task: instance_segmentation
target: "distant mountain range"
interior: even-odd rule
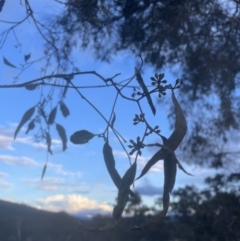
[[[78,223],[80,220],[67,214],[63,212],[56,213],[40,210],[21,204],[14,203],[0,200],[0,241],[56,241],[84,240],[80,238],[83,234],[82,229],[80,229]]]

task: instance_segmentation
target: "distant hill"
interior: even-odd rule
[[[63,212],[57,213],[39,210],[25,205],[8,202],[0,200],[0,241],[62,241],[85,240],[83,237],[83,231],[79,228],[78,223],[78,219],[71,216]]]

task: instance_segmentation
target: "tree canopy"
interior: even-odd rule
[[[31,92],[39,88],[51,87],[45,95],[41,94],[38,102],[33,104],[23,115],[14,133],[14,140],[22,127],[28,123],[26,134],[38,125],[39,131],[35,137],[36,141],[42,140],[46,142],[48,154],[53,154],[51,147],[52,141],[50,131],[54,126],[62,142],[62,151],[67,149],[68,136],[65,129],[57,120],[57,110],[60,109],[63,118],[71,114],[65,102],[70,90],[75,92],[104,120],[106,127],[104,131],[96,134],[90,130],[80,129],[70,135],[70,140],[73,144],[80,145],[85,144],[93,138],[98,137],[103,139],[103,157],[110,176],[118,191],[117,203],[113,210],[113,222],[96,230],[101,231],[114,227],[119,220],[129,199],[134,194],[130,188],[134,181],[142,177],[160,160],[164,160],[164,170],[163,209],[155,219],[142,225],[133,227],[133,230],[143,230],[151,227],[163,219],[166,215],[169,207],[170,195],[175,184],[176,172],[177,167],[188,174],[179,161],[175,152],[189,130],[185,144],[182,148],[186,160],[202,163],[210,163],[214,167],[228,166],[229,154],[239,154],[239,151],[226,148],[233,135],[239,136],[239,120],[240,116],[239,79],[240,60],[239,55],[239,4],[236,0],[225,3],[218,1],[146,1],[128,0],[123,1],[95,0],[56,1],[61,7],[61,14],[47,17],[43,20],[37,18],[29,0],[24,3],[26,15],[20,22],[6,22],[13,25],[2,33],[0,44],[2,48],[7,40],[8,34],[28,19],[33,23],[44,42],[43,51],[44,57],[38,60],[31,61],[31,54],[23,56],[25,62],[20,69],[20,73],[12,85],[1,85],[0,88],[25,88]],[[125,51],[131,51],[133,55],[140,55],[141,64],[135,68],[135,74],[126,80],[116,81],[117,74],[111,77],[105,77],[94,71],[82,71],[74,64],[73,53],[79,49],[91,48],[95,53],[96,58],[106,61],[111,61],[115,54]],[[105,116],[82,92],[80,87],[74,83],[74,78],[79,75],[93,74],[100,79],[105,87],[111,87],[115,96],[109,116]],[[143,111],[140,100],[145,100],[154,116],[157,110],[153,102],[153,96],[157,94],[159,98],[167,94],[171,95],[174,118],[174,130],[170,136],[166,137],[161,134],[159,126],[154,126],[148,123],[148,117]],[[143,124],[145,128],[144,132],[129,140],[128,151],[125,146],[127,142],[115,127],[116,117],[115,108],[119,97],[135,104],[137,113],[133,115],[133,125]],[[122,177],[118,173],[108,135],[111,129],[128,157],[135,154],[134,162],[130,166]],[[150,159],[144,167],[139,177],[136,178],[137,161],[144,147],[152,147],[157,146],[158,150]],[[21,73],[43,58],[46,64],[41,68],[41,76],[35,79],[19,81]],[[159,69],[170,70],[181,76],[181,80],[177,79],[174,84],[169,84]],[[155,67],[157,73],[150,77],[151,82],[145,81],[140,71],[148,64]],[[162,142],[149,144],[144,141],[150,135],[156,135]],[[3,63],[9,67],[18,68],[7,57],[3,57]],[[180,99],[176,98],[175,93],[181,86]],[[43,169],[42,176],[43,180],[47,167],[47,162]],[[132,85],[132,80],[136,80],[137,85]],[[124,92],[128,87],[132,92]],[[58,90],[58,95],[54,94],[54,90]],[[16,36],[17,46],[20,45]],[[54,63],[54,68],[49,64]]]
[[[196,0],[192,1],[163,0],[159,1],[151,0],[134,1],[130,0],[118,1],[101,0],[97,1],[77,0],[73,1],[69,0],[63,3],[65,7],[62,15],[54,19],[52,26],[57,29],[61,29],[65,34],[61,46],[63,57],[67,59],[72,50],[72,46],[79,45],[78,39],[82,48],[91,47],[94,51],[97,58],[109,61],[113,58],[115,54],[124,50],[130,51],[135,55],[141,54],[145,62],[153,66],[157,69],[173,69],[182,81],[181,85],[182,97],[187,114],[193,123],[185,149],[188,155],[185,159],[211,163],[216,167],[221,167],[228,158],[227,154],[217,150],[220,145],[224,145],[229,138],[229,132],[239,131],[239,114],[240,100],[239,92],[240,44],[239,1],[221,1],[217,0],[205,1]],[[216,144],[215,138],[219,138]],[[201,124],[198,119],[202,118]]]

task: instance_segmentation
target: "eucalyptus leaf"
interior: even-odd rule
[[[29,122],[28,127],[25,133],[26,134],[28,134],[29,131],[34,129],[35,127],[35,120],[33,120]]]
[[[24,59],[26,63],[29,59],[30,59],[31,55],[32,54],[28,54],[24,56]]]
[[[4,57],[3,56],[3,60],[4,64],[8,66],[14,68],[18,68],[10,62]]]
[[[176,118],[175,123],[175,129],[167,140],[164,145],[164,148],[162,148],[157,152],[153,155],[153,156],[147,163],[144,167],[140,175],[137,179],[138,179],[144,176],[154,164],[163,159],[168,155],[168,151],[169,152],[175,153],[174,152],[178,147],[181,143],[187,131],[187,123],[185,117],[181,108],[176,98],[173,89],[172,91],[172,100],[175,107]]]
[[[137,165],[136,164],[136,160],[132,166],[127,170],[122,179],[119,191],[118,193],[117,204],[114,208],[113,211],[113,218],[117,220],[119,220],[129,199],[130,186],[132,185],[135,177]]]
[[[49,132],[44,133],[46,134],[46,142],[48,150],[48,152],[52,155],[53,154],[51,148],[51,137],[49,133]]]
[[[14,135],[14,139],[16,139],[16,137],[19,131],[26,122],[30,120],[33,115],[35,111],[35,106],[26,111],[22,117],[22,118],[19,124],[18,125],[16,130],[15,131]]]
[[[105,143],[103,147],[103,153],[104,159],[108,172],[109,173],[111,178],[118,189],[119,191],[121,184],[122,180],[120,176],[115,167],[115,162],[114,157],[112,151],[112,149],[107,140]],[[130,190],[129,189],[129,194],[132,196],[134,196],[134,193]]]
[[[149,93],[147,88],[141,75],[139,70],[136,68],[135,67],[135,72],[136,78],[138,82],[142,89],[145,96],[146,97],[150,107],[154,115],[156,114],[156,110],[154,106],[152,101],[151,96]]]
[[[86,130],[79,130],[81,131],[76,131],[75,133],[71,135],[70,140],[73,144],[83,144],[88,143],[88,141],[92,139],[95,135],[92,133]]]
[[[49,115],[48,120],[48,124],[51,125],[54,123],[57,111],[57,106],[53,108]]]
[[[41,180],[43,180],[47,167],[47,162],[44,166],[43,171],[42,169],[42,173]]]
[[[60,103],[60,109],[62,113],[63,116],[66,117],[70,115],[70,112],[68,108],[64,102],[62,100]]]
[[[64,152],[67,148],[67,139],[66,132],[64,128],[64,127],[59,124],[56,123],[56,129],[62,141],[63,149]]]
[[[26,89],[32,91],[30,90],[35,90],[39,84],[37,83],[31,83],[33,84],[29,84],[25,86]]]

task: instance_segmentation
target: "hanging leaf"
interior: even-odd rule
[[[68,108],[64,102],[62,100],[60,103],[60,109],[62,113],[63,116],[66,117],[71,114],[70,113],[70,112]]]
[[[29,131],[35,128],[35,120],[31,120],[33,121],[29,122],[27,132],[26,130],[25,134],[28,134]]]
[[[164,149],[163,148],[161,149],[156,153],[153,156],[146,164],[143,169],[139,177],[137,178],[136,179],[136,180],[139,179],[145,175],[149,170],[152,166],[160,160],[163,160],[166,156],[167,155]]]
[[[54,123],[56,115],[57,110],[57,106],[53,108],[49,115],[48,120],[48,124],[51,125]]]
[[[47,162],[44,166],[44,167],[42,171],[42,174],[41,179],[42,181],[45,174],[47,167]]]
[[[30,59],[31,55],[32,54],[27,54],[29,55],[25,55],[24,58],[25,62],[26,62]]]
[[[116,116],[114,112],[113,117],[111,123],[112,128],[113,127],[116,120]]]
[[[119,220],[121,216],[128,201],[129,197],[130,187],[133,183],[135,177],[136,171],[136,160],[133,165],[127,170],[121,181],[121,184],[119,189],[117,201],[117,205],[114,207],[113,214],[113,218],[117,220]]]
[[[175,108],[176,118],[175,124],[175,128],[173,132],[168,139],[166,146],[170,148],[173,151],[175,151],[178,147],[182,141],[187,131],[187,123],[185,117],[181,108],[176,98],[173,89],[172,92],[172,100],[174,104]]]
[[[149,93],[147,88],[141,75],[138,69],[135,66],[135,72],[136,78],[138,82],[142,89],[145,96],[146,97],[150,107],[154,115],[156,114],[156,110],[154,106],[152,101],[151,96]]]
[[[25,112],[19,124],[18,125],[16,130],[15,131],[14,136],[14,140],[15,140],[17,135],[19,131],[26,122],[30,120],[33,115],[35,110],[35,106],[31,108]]]
[[[69,83],[70,83],[68,80],[64,88],[64,90],[62,96],[64,99],[66,96],[66,94],[69,87]]]
[[[53,154],[51,148],[51,137],[49,133],[47,131],[46,134],[46,140],[48,151],[51,155]]]
[[[176,161],[178,165],[179,169],[181,169],[184,173],[188,175],[193,176],[193,175],[186,171],[179,161],[178,160],[176,157]]]
[[[108,172],[109,173],[111,178],[118,189],[119,191],[121,183],[122,180],[120,176],[115,167],[115,162],[114,157],[112,151],[112,149],[107,140],[104,145],[103,148],[103,153],[104,159]],[[128,193],[132,196],[134,196],[134,194],[130,189],[130,193]]]
[[[3,56],[3,60],[4,64],[13,68],[18,68],[16,66],[11,63],[4,57]]]
[[[170,198],[170,194],[173,188],[175,183],[176,173],[176,162],[174,158],[174,155],[176,154],[169,153],[165,159],[164,160],[164,178],[163,205],[163,209],[154,219],[150,221],[145,224],[138,226],[133,227],[133,228],[129,230],[134,231],[139,231],[146,230],[153,227],[163,219],[167,214],[169,208]]]
[[[1,12],[5,3],[5,0],[1,0],[0,5],[0,12]]]
[[[167,157],[164,160],[164,193],[168,194],[171,193],[175,184],[176,175],[177,171],[177,165],[176,160],[174,156],[175,156],[175,154],[169,153]],[[163,206],[167,205],[166,201],[165,203],[163,197]]]
[[[39,84],[37,83],[31,83],[33,84],[29,84],[24,87],[28,90],[35,90]]]
[[[153,227],[158,223],[166,216],[169,206],[170,198],[170,194],[172,191],[175,184],[176,175],[177,171],[176,165],[177,165],[175,154],[171,152],[167,152],[167,154],[165,158],[164,159],[164,174],[163,203],[163,210],[158,214],[156,218],[155,218],[149,222],[140,226],[136,226],[131,229],[132,230],[139,231],[148,229]],[[163,140],[163,144],[166,144],[167,140],[167,138],[163,136],[161,136]]]
[[[145,175],[149,170],[152,166],[160,160],[164,159],[169,151],[173,153],[178,147],[182,141],[187,131],[187,123],[185,117],[179,104],[176,98],[173,89],[172,91],[172,100],[174,104],[175,108],[176,115],[175,128],[173,132],[164,144],[165,148],[162,148],[156,153],[154,155],[147,163],[144,167],[140,175],[137,179],[138,179]]]
[[[64,127],[59,124],[56,123],[56,129],[62,141],[63,149],[64,152],[67,148],[67,139],[66,132],[64,128]]]
[[[92,139],[95,135],[92,133],[86,130],[82,130],[78,131],[71,135],[70,140],[73,144],[83,144],[88,143],[88,141]]]

